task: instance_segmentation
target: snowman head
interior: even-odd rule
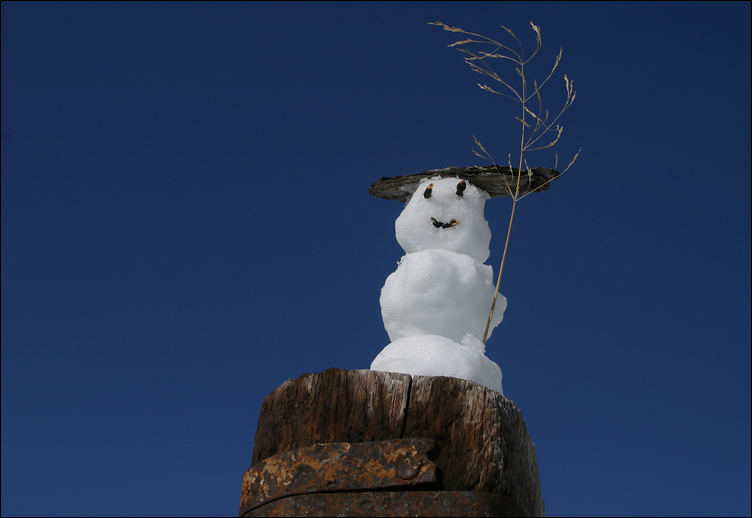
[[[491,235],[490,228],[484,216],[485,200],[490,197],[487,193],[468,182],[457,177],[436,177],[424,178],[419,184],[396,221],[395,226],[397,240],[407,254],[427,249],[441,249],[468,255],[482,264],[488,258]]]

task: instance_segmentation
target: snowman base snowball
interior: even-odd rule
[[[500,367],[485,355],[485,347],[479,339],[467,333],[460,343],[439,335],[424,335],[401,338],[385,347],[373,361],[370,370],[404,373],[412,375],[453,377],[473,381],[499,392],[503,395],[502,384],[502,373]]]

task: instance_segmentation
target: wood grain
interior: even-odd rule
[[[493,493],[511,498],[529,516],[544,516],[545,510],[540,485],[535,449],[521,412],[514,403],[497,392],[471,381],[445,377],[431,377],[365,370],[356,371],[329,369],[318,374],[306,374],[294,380],[288,380],[266,397],[262,405],[252,459],[252,465],[279,453],[311,446],[316,443],[361,442],[407,438],[431,438],[439,445],[436,463],[442,475],[442,489],[446,491],[475,491]]]

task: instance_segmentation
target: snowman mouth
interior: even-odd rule
[[[436,219],[432,217],[430,218],[431,220],[433,225],[438,228],[449,228],[455,226],[460,223],[460,220],[457,220],[453,219],[447,223],[436,220]]]

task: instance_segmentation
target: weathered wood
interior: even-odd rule
[[[282,517],[297,516],[320,517],[340,516],[357,517],[389,517],[412,516],[448,517],[477,517],[484,516],[495,517],[518,516],[524,515],[520,508],[510,498],[495,494],[475,492],[425,491],[395,491],[363,492],[352,493],[328,493],[294,496],[267,504],[245,515],[256,517]]]
[[[437,466],[442,474],[441,489],[445,491],[470,491],[491,493],[510,498],[529,516],[543,516],[545,510],[541,493],[534,445],[529,436],[520,410],[501,394],[471,381],[445,377],[431,377],[365,370],[353,371],[330,369],[318,374],[306,374],[294,380],[287,380],[263,401],[254,447],[253,465],[279,453],[311,446],[317,443],[361,442],[413,438],[433,439],[438,445]]]
[[[374,197],[406,202],[416,189],[420,181],[426,178],[441,177],[457,177],[467,181],[489,194],[490,197],[511,196],[516,192],[519,180],[519,193],[523,194],[534,191],[538,192],[547,190],[551,182],[561,176],[561,172],[549,168],[539,167],[528,170],[523,170],[521,176],[519,169],[506,166],[490,165],[489,166],[449,167],[444,169],[432,170],[416,174],[382,178],[370,187],[369,192]]]
[[[411,380],[410,375],[366,370],[352,371],[331,368],[319,374],[305,374],[294,380],[288,380],[266,397],[262,404],[253,452],[252,464],[282,452],[298,449],[318,443],[364,442],[402,438],[402,430]]]
[[[514,403],[497,392],[471,381],[447,377],[414,376],[411,390],[404,437],[431,437],[440,447],[437,463],[444,475],[443,486],[445,490],[464,491],[471,490],[502,494],[515,500],[528,516],[543,516],[545,512],[541,491],[534,444],[530,438],[521,412]]]
[[[298,495],[337,492],[362,492],[366,490],[383,490],[389,488],[404,490],[418,486],[423,490],[431,489],[438,480],[437,466],[428,455],[436,449],[433,440],[421,438],[355,443],[326,443],[278,454],[254,465],[244,473],[241,493],[240,516],[245,516],[250,512],[270,502]]]

